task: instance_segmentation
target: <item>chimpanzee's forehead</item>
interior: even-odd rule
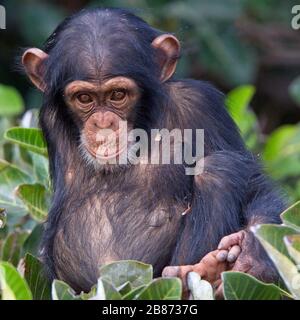
[[[145,75],[149,74],[149,70],[153,73],[153,66],[151,58],[151,43],[157,32],[141,20],[117,12],[112,14],[108,11],[100,11],[96,14],[86,14],[72,19],[56,31],[49,39],[45,46],[46,52],[50,53],[51,61],[49,64],[49,72],[57,71],[57,75],[62,81],[77,80],[97,80],[106,79],[117,75],[133,77],[137,74]]]
[[[102,37],[99,34],[99,37],[92,39],[87,37],[80,42],[75,43],[69,42],[63,49],[61,53],[61,60],[57,63],[61,63],[64,70],[64,76],[68,78],[87,80],[104,80],[111,77],[119,75],[126,76],[138,72],[144,72],[147,66],[147,62],[143,51],[138,49],[138,45],[133,40],[128,38],[124,40],[121,36],[117,37]]]
[[[132,69],[139,69],[137,62],[140,59],[134,51],[128,48],[125,50],[117,46],[109,46],[105,43],[102,44],[94,46],[94,50],[90,50],[90,48],[84,47],[73,50],[67,51],[64,53],[65,57],[65,67],[66,69],[65,76],[69,78],[96,81],[104,81],[109,78],[120,75],[125,75],[130,74]],[[131,57],[132,61],[128,58]]]

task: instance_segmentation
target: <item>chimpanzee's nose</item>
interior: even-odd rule
[[[109,129],[116,130],[118,126],[117,122],[115,118],[116,118],[114,114],[110,112],[97,112],[91,116],[92,118],[91,120],[93,125],[95,129]]]

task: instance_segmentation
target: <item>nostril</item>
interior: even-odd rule
[[[97,123],[98,122],[94,121],[93,126],[98,129],[99,128],[100,130],[100,128]]]
[[[93,126],[97,129],[107,129],[112,128],[113,124],[113,122],[111,121],[107,122],[109,121],[100,122],[96,121],[93,124]]]
[[[98,113],[93,115],[90,121],[90,124],[94,130],[105,129],[112,129],[114,126],[115,122],[113,117],[109,114],[104,114]]]

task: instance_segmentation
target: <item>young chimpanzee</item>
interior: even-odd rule
[[[97,281],[99,265],[113,261],[124,259],[136,259],[152,264],[156,275],[179,276],[184,280],[187,271],[195,270],[210,281],[219,284],[220,271],[227,269],[244,271],[266,281],[273,281],[277,276],[270,261],[248,229],[257,223],[280,223],[279,213],[283,210],[284,205],[271,183],[267,180],[253,156],[246,150],[236,127],[224,108],[223,95],[206,82],[190,80],[176,80],[173,76],[180,53],[180,44],[174,35],[163,33],[151,27],[141,19],[126,10],[98,8],[82,11],[61,23],[45,43],[43,50],[32,48],[25,51],[22,61],[26,72],[32,81],[45,94],[40,117],[40,124],[47,142],[54,193],[42,244],[42,255],[51,275],[67,282],[77,291],[87,290]],[[204,155],[201,159],[203,170],[194,176],[186,173],[187,163],[146,163],[142,161],[133,163],[109,163],[110,158],[118,159],[124,154],[121,135],[135,129],[143,129],[150,138],[151,129],[204,130]],[[139,139],[128,142],[128,158]],[[115,133],[116,138],[113,144],[106,131]],[[122,121],[127,123],[126,129],[120,125]],[[196,143],[189,143],[195,152]],[[160,141],[160,133],[154,140]],[[106,152],[98,152],[103,146]],[[174,140],[170,145],[174,148]]]

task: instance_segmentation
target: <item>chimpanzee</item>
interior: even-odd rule
[[[178,80],[173,77],[180,54],[180,44],[175,36],[155,29],[129,11],[115,8],[97,8],[84,10],[64,20],[46,41],[43,50],[35,48],[28,49],[23,53],[22,63],[29,78],[43,93],[43,104],[40,116],[40,124],[47,142],[54,193],[43,239],[41,253],[52,277],[64,280],[77,291],[87,291],[97,281],[100,265],[116,260],[129,259],[139,260],[153,265],[155,276],[178,276],[185,280],[186,271],[195,270],[214,283],[220,284],[219,274],[222,270],[231,269],[247,272],[266,281],[273,281],[277,276],[272,264],[249,230],[251,226],[260,223],[280,223],[279,213],[284,209],[284,202],[269,180],[264,175],[255,158],[247,151],[235,125],[224,107],[224,96],[206,81]],[[113,157],[118,158],[124,153],[119,141],[124,131],[121,125],[122,121],[127,123],[126,133],[134,129],[143,130],[150,137],[152,129],[204,130],[204,152],[201,161],[204,170],[195,175],[187,174],[186,169],[194,164],[172,163],[111,163],[107,160]],[[102,132],[106,130],[115,133],[116,142],[112,143]],[[138,138],[128,145],[127,158]],[[105,145],[106,152],[98,154],[98,149]],[[190,143],[194,152],[196,143]]]

